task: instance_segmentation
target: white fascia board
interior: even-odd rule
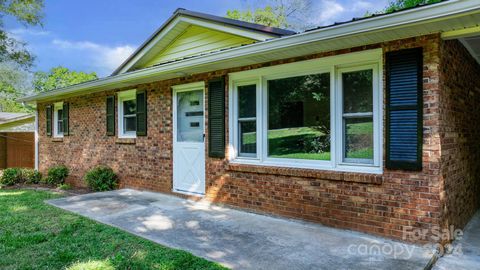
[[[294,35],[252,44],[213,53],[207,55],[151,67],[136,71],[121,74],[90,82],[64,88],[21,99],[19,101],[29,102],[40,100],[45,100],[60,95],[70,95],[85,91],[96,89],[100,91],[109,87],[114,87],[133,80],[144,79],[163,74],[179,72],[186,68],[204,66],[213,63],[227,61],[238,57],[253,56],[267,52],[272,51],[289,48],[296,46],[324,40],[329,40],[346,36],[389,29],[407,25],[412,25],[433,20],[440,20],[443,18],[454,15],[459,15],[470,12],[479,11],[480,7],[477,0],[453,0],[445,2],[416,8],[400,12],[361,20],[330,27],[314,30]]]

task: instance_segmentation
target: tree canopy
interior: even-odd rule
[[[33,74],[26,72],[17,65],[10,64],[8,65],[0,65],[0,88],[2,92],[0,96],[0,111],[7,112],[28,112],[33,109],[25,106],[15,101],[18,98],[27,94],[32,94],[32,88],[35,93],[44,92],[88,81],[97,79],[97,76],[95,72],[90,73],[71,71],[68,68],[59,66],[54,68],[47,72],[36,72]]]
[[[242,10],[236,9],[228,10],[226,16],[228,18],[274,27],[283,28],[289,28],[297,30],[303,30],[311,26],[306,22],[305,18],[308,18],[308,14],[311,12],[312,0],[271,0],[263,7],[255,7],[257,8],[250,7]]]
[[[271,6],[267,6],[264,8],[258,8],[253,11],[249,10],[240,11],[238,10],[227,10],[227,17],[233,19],[254,23],[268,26],[272,27],[283,28],[289,27],[287,21],[284,11],[277,7],[275,8]]]
[[[26,48],[24,42],[16,40],[15,38],[8,34],[4,28],[3,21],[3,16],[11,16],[26,26],[37,26],[42,24],[43,14],[44,0],[2,0],[0,3],[0,63],[9,62],[13,62],[19,65],[23,68],[28,69],[33,65],[34,57]]]
[[[36,72],[34,75],[33,86],[34,84],[34,91],[38,93],[52,90],[88,81],[94,80],[98,78],[96,72],[87,73],[83,72],[71,71],[65,67],[60,66],[53,68],[48,72]]]
[[[0,0],[0,111],[19,112],[29,111],[30,109],[14,101],[19,97],[31,91],[31,75],[29,72],[34,62],[34,57],[27,49],[24,42],[16,39],[4,29],[3,17],[12,17],[25,26],[41,26],[43,17],[44,0]]]
[[[392,0],[385,9],[384,12],[387,13],[391,13],[395,11],[414,7],[421,4],[428,4],[440,2],[442,0]]]

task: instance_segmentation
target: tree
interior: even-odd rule
[[[227,10],[227,17],[233,19],[254,23],[268,26],[273,27],[282,28],[286,28],[288,25],[284,12],[280,10],[275,8],[275,9],[270,6],[266,6],[265,8],[258,8],[253,12],[250,10],[241,11],[237,10]]]
[[[391,13],[395,11],[414,7],[421,4],[430,4],[439,2],[442,0],[392,0],[385,9],[384,12],[387,13]]]
[[[48,73],[44,72],[35,72],[33,81],[34,91],[37,93],[44,92],[84,82],[94,80],[98,78],[96,72],[87,73],[83,72],[71,71],[65,67],[59,66],[51,69]]]
[[[9,16],[14,18],[25,26],[39,26],[43,17],[42,11],[44,6],[44,0],[0,0],[0,111],[21,112],[29,111],[30,109],[14,101],[19,97],[26,94],[31,88],[31,78],[29,71],[32,66],[34,61],[34,57],[26,48],[24,42],[17,40],[4,29],[3,18]]]
[[[227,11],[226,17],[229,18],[273,27],[284,28],[289,28],[297,30],[303,30],[312,26],[307,24],[305,18],[308,18],[311,12],[312,0],[269,0],[266,6],[253,8],[251,7],[241,10],[235,9]]]
[[[17,40],[6,32],[3,26],[2,18],[5,16],[11,16],[15,18],[25,26],[36,26],[41,25],[41,21],[43,18],[43,14],[44,0],[0,0],[0,63],[9,62],[17,63],[22,68],[28,69],[33,65],[34,57],[25,47],[25,43]]]
[[[0,111],[5,112],[25,112],[30,111],[30,109],[15,101],[18,98],[30,92],[32,88],[31,85],[31,79],[32,77],[30,73],[26,71],[18,64],[10,62],[5,63],[0,63]]]

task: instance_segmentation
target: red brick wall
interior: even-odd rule
[[[423,170],[419,172],[391,171],[385,170],[383,175],[357,174],[310,170],[229,165],[226,160],[206,158],[206,196],[209,200],[251,210],[313,221],[336,227],[356,230],[402,239],[403,228],[415,228],[428,229],[441,222],[440,173],[439,95],[439,54],[440,40],[438,35],[426,36],[284,60],[247,67],[196,75],[186,78],[176,79],[138,86],[135,88],[148,90],[148,136],[126,142],[105,135],[105,97],[115,91],[87,95],[66,100],[70,105],[70,135],[59,142],[45,136],[45,104],[39,104],[40,168],[42,172],[52,165],[62,163],[66,164],[73,170],[69,182],[83,186],[81,179],[86,170],[98,164],[108,164],[118,173],[123,187],[131,187],[171,193],[172,185],[172,120],[171,85],[199,81],[236,71],[375,48],[383,48],[384,52],[405,48],[424,47],[424,139]]]
[[[440,128],[442,151],[441,173],[444,190],[441,195],[444,199],[444,221],[445,226],[453,225],[457,228],[463,228],[475,212],[480,206],[480,102],[480,66],[462,45],[456,40],[442,42],[440,51],[441,59],[441,78],[440,83],[442,90],[442,98],[440,102],[442,120]]]

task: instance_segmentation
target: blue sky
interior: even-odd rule
[[[18,39],[27,42],[29,50],[36,55],[36,65],[33,70],[46,71],[53,67],[61,65],[74,70],[90,72],[95,71],[100,76],[107,76],[138,46],[152,34],[178,7],[223,16],[228,9],[262,5],[262,1],[234,0],[184,0],[180,1],[168,0],[90,0],[74,1],[46,0],[45,7],[44,27],[27,28],[6,17],[5,24],[7,31]],[[338,21],[348,20],[356,16],[362,16],[367,10],[372,11],[379,10],[386,6],[388,0],[313,0],[313,10],[314,16],[308,19],[310,24],[323,25]]]

